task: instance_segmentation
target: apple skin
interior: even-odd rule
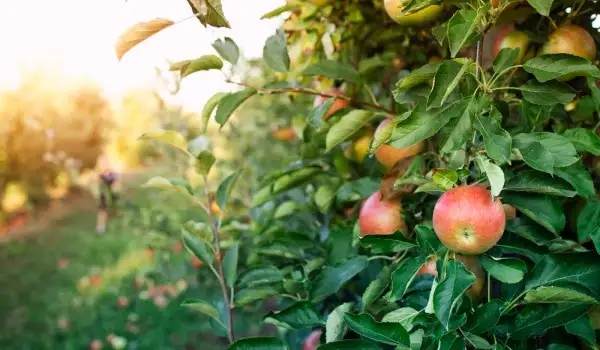
[[[373,132],[370,130],[363,134],[363,135],[356,139],[352,143],[352,159],[359,163],[363,163],[367,155],[371,142],[373,139]]]
[[[317,6],[322,6],[327,4],[332,0],[310,0],[312,4],[316,5]]]
[[[463,263],[467,269],[475,275],[476,279],[472,286],[465,293],[474,301],[479,300],[483,294],[485,283],[485,273],[481,264],[476,256],[471,256],[455,254],[452,254],[450,258],[455,259]],[[437,277],[438,276],[436,263],[439,257],[432,257],[425,262],[418,271],[416,275],[430,274]]]
[[[503,207],[505,212],[506,220],[508,221],[512,220],[516,218],[516,208],[508,204],[503,204]]]
[[[500,199],[493,201],[491,193],[482,185],[471,185],[454,188],[444,193],[438,200],[434,208],[433,217],[433,227],[439,239],[447,248],[458,253],[469,255],[478,255],[492,248],[500,239],[504,232],[506,221],[506,215]]]
[[[400,25],[409,26],[413,26],[425,24],[436,19],[441,14],[443,7],[439,5],[431,5],[421,10],[411,14],[403,14],[402,0],[384,0],[384,7],[389,16]]]
[[[594,40],[590,34],[586,30],[579,26],[571,24],[567,24],[558,27],[555,31],[550,34],[547,42],[543,46],[540,52],[542,54],[554,54],[563,53],[578,56],[591,61],[595,60],[596,54],[596,45]]]
[[[401,230],[404,236],[408,235],[407,227],[402,215],[402,205],[400,201],[396,200],[382,200],[382,193],[378,190],[366,200],[361,207],[359,214],[359,224],[361,232],[361,236],[372,235],[393,235],[396,231]]]
[[[499,7],[499,6],[501,2],[501,0],[491,0],[492,7],[495,8]]]
[[[378,161],[382,164],[388,168],[392,168],[397,162],[403,159],[416,155],[420,153],[424,150],[425,146],[425,142],[423,141],[418,142],[418,143],[405,148],[399,149],[394,147],[390,145],[383,145],[376,150],[375,155]],[[381,122],[377,128],[374,137],[377,138],[378,133],[387,125],[392,122],[392,118],[388,118]]]
[[[302,350],[316,350],[317,348],[320,344],[320,338],[323,332],[323,331],[319,329],[311,332],[305,340],[303,344]]]
[[[288,128],[284,128],[274,131],[272,134],[275,139],[281,141],[290,141],[296,138],[296,134],[293,128],[289,127]]]
[[[530,43],[530,38],[526,33],[516,30],[511,26],[507,26],[501,30],[498,36],[495,40],[492,49],[492,54],[494,59],[502,49],[505,48],[520,48],[519,56],[517,60],[517,65],[523,62],[527,53],[527,50]]]
[[[334,113],[339,110],[349,107],[350,103],[346,100],[338,98],[336,98],[329,110],[323,118],[323,120],[326,120]],[[321,105],[327,101],[331,97],[317,96],[314,101],[314,106],[315,108]],[[343,92],[338,88],[332,88],[326,91],[327,94],[334,95],[343,94]]]

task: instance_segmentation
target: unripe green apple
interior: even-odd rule
[[[402,5],[403,0],[384,0],[384,6],[387,13],[393,20],[402,25],[411,26],[421,25],[434,20],[441,14],[443,7],[440,5],[431,5],[421,10],[411,14],[407,14],[403,12],[404,9]]]

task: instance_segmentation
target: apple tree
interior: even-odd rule
[[[198,206],[197,221],[182,228],[185,245],[213,271],[222,288],[224,301],[218,305],[200,300],[185,303],[212,318],[215,330],[229,339],[231,349],[565,349],[598,348],[596,329],[600,328],[600,200],[597,193],[600,146],[600,91],[596,82],[600,75],[596,59],[600,2],[587,0],[444,0],[291,0],[263,17],[287,16],[284,25],[265,42],[263,61],[277,78],[258,86],[225,73],[229,82],[240,86],[238,91],[213,95],[202,113],[204,123],[216,122],[225,133],[230,117],[243,112],[245,101],[277,94],[287,96],[291,105],[307,112],[296,126],[300,140],[295,161],[262,177],[244,215],[226,218],[211,212],[207,176],[215,159],[209,148],[190,147],[178,134],[163,130],[149,136],[170,144],[189,156],[190,164],[205,180],[204,188],[197,191],[181,180],[153,179],[149,185],[180,191]],[[222,69],[224,60],[235,66],[239,58],[239,47],[228,37],[214,42],[215,54],[174,64],[182,78],[207,69]],[[279,337],[246,338],[237,334],[236,315],[261,309],[265,302],[276,303],[275,311],[264,312],[264,322],[276,325]],[[150,35],[175,23],[159,19],[135,25],[122,36],[116,49],[119,57]],[[219,0],[189,1],[196,18],[205,26],[230,27]],[[222,209],[235,194],[235,183],[245,179],[241,168],[219,184],[215,199]],[[240,229],[230,229],[237,220],[249,224]],[[268,154],[270,145],[256,142]]]

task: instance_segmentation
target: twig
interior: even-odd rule
[[[356,99],[345,95],[328,93],[305,88],[290,88],[272,89],[257,87],[251,85],[246,83],[229,80],[226,82],[254,89],[261,92],[269,94],[280,93],[300,93],[331,98],[335,98],[340,99],[357,104],[367,106],[387,113],[395,116],[395,112],[378,104],[373,103]]]
[[[216,223],[213,215],[210,215],[210,223],[215,242],[217,268],[218,270],[218,279],[221,286],[224,301],[227,308],[228,315],[227,326],[227,336],[230,343],[233,343],[235,339],[233,329],[233,314],[231,304],[229,298],[228,289],[225,283],[225,278],[221,258],[221,253],[219,232],[220,220],[218,224]],[[204,190],[208,207],[210,208],[210,204],[211,200],[208,188],[208,180],[206,175],[203,175],[204,186]]]

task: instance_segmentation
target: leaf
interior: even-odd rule
[[[255,247],[255,251],[260,254],[271,256],[281,257],[291,259],[296,259],[300,260],[304,258],[304,254],[302,248],[295,246],[287,245],[279,243],[274,243],[256,248]]]
[[[265,14],[260,18],[263,19],[267,19],[275,17],[285,12],[291,11],[301,6],[300,4],[287,4]]]
[[[566,224],[566,218],[562,208],[561,204],[557,199],[547,195],[543,195],[524,193],[515,193],[507,192],[504,196],[503,203],[510,204],[518,210],[548,230],[553,233],[558,234],[563,230]]]
[[[549,175],[545,173],[532,170],[526,170],[518,173],[509,180],[504,189],[505,191],[526,192],[553,195],[558,196],[571,197],[575,196],[577,193],[567,182]]]
[[[213,305],[206,301],[195,299],[186,300],[180,305],[199,312],[205,315],[210,317],[222,326],[226,328],[225,324],[221,321],[219,312]]]
[[[416,239],[420,249],[427,253],[429,255],[435,255],[445,252],[446,248],[441,242],[437,236],[435,232],[431,227],[423,225],[417,225],[414,230],[416,234]]]
[[[283,281],[283,275],[276,267],[270,266],[264,267],[259,267],[248,270],[241,275],[238,281],[238,285],[241,287],[254,287],[260,285],[267,284],[271,284]]]
[[[440,107],[445,103],[452,92],[455,91],[463,76],[471,64],[471,60],[465,60],[461,63],[454,60],[447,60],[439,66],[434,77],[433,87],[427,101],[427,109],[434,107]]]
[[[591,197],[595,195],[595,190],[591,175],[584,167],[581,161],[579,161],[567,167],[554,169],[555,175],[563,179],[572,185],[576,190],[578,194],[584,197]]]
[[[170,20],[160,18],[138,23],[130,27],[124,32],[121,35],[118,39],[116,45],[116,54],[119,61],[121,60],[124,55],[134,47],[148,38],[175,23]]]
[[[347,340],[338,341],[318,346],[318,350],[382,350],[376,344],[366,341],[358,339],[353,339]]]
[[[329,130],[326,139],[326,152],[328,152],[340,143],[348,139],[355,133],[358,131],[373,118],[375,114],[373,112],[365,110],[353,110],[346,115]]]
[[[249,98],[253,96],[258,92],[252,88],[247,88],[247,89],[237,92],[229,94],[221,98],[217,108],[215,119],[222,127],[228,120],[236,109],[244,102]]]
[[[209,98],[203,108],[201,113],[202,125],[202,131],[205,132],[207,128],[210,117],[213,111],[217,106],[222,98],[229,94],[222,92],[218,92]]]
[[[213,42],[212,46],[223,59],[229,62],[234,65],[237,63],[240,54],[239,49],[236,43],[229,37],[225,37],[223,40],[219,39]]]
[[[475,114],[473,127],[482,135],[485,145],[489,157],[501,163],[506,163],[510,161],[510,157],[512,146],[512,139],[509,133],[501,127],[500,123],[495,119],[491,117],[483,117]]]
[[[326,184],[319,187],[315,193],[314,197],[315,203],[320,211],[323,213],[327,213],[330,209],[335,200],[336,194],[335,188],[330,185]]]
[[[406,119],[397,123],[392,134],[390,145],[396,148],[403,148],[411,146],[434,135],[453,118],[461,115],[468,104],[468,100],[460,100],[451,105],[441,108],[426,110],[423,105],[418,105],[410,114]]]
[[[344,183],[337,191],[337,201],[342,202],[347,202],[360,200],[365,198],[369,196],[375,192],[379,189],[380,182],[370,177],[362,178]]]
[[[482,334],[491,330],[499,321],[504,303],[498,299],[494,299],[488,303],[477,307],[473,315],[469,317],[469,318],[463,329],[475,334]]]
[[[343,318],[344,314],[351,311],[353,307],[353,303],[347,302],[336,307],[329,315],[326,322],[326,343],[331,343],[343,339],[344,335],[346,332],[346,325]]]
[[[516,235],[507,235],[505,234],[496,245],[503,253],[510,254],[516,254],[521,256],[535,263],[541,261],[543,257],[548,251]]]
[[[181,72],[184,71],[191,62],[193,60],[183,60],[181,61],[180,61],[170,64],[169,69],[171,71]]]
[[[570,140],[575,148],[579,152],[588,152],[597,156],[600,156],[600,136],[593,132],[592,130],[583,128],[573,128],[565,131],[563,136]]]
[[[495,349],[495,347],[490,344],[487,340],[475,334],[465,332],[464,334],[463,332],[464,339],[476,349]]]
[[[216,196],[216,201],[218,206],[222,209],[226,208],[229,197],[234,187],[237,180],[243,171],[238,170],[226,178],[220,185],[217,191]]]
[[[536,80],[531,79],[519,88],[522,93],[524,98],[529,102],[537,105],[552,106],[558,104],[566,104],[573,100],[576,95],[572,88],[568,85],[564,83],[556,81],[552,81],[544,83],[537,82]]]
[[[513,138],[515,148],[520,149],[524,156],[524,159],[527,164],[535,168],[527,159],[524,154],[531,145],[536,142],[539,142],[545,151],[551,155],[552,162],[551,162],[554,168],[560,168],[565,167],[577,162],[578,158],[575,148],[567,138],[557,134],[546,132],[538,132],[534,133],[521,133]],[[540,161],[547,161],[545,157],[540,159]],[[546,170],[538,169],[537,170],[545,171]]]
[[[559,304],[541,305],[533,304],[527,306],[516,315],[515,322],[515,327],[510,336],[517,340],[522,339],[530,338],[537,335],[541,335],[549,329],[561,326],[580,317],[589,311],[592,306],[583,304]]]
[[[365,247],[370,247],[372,253],[377,254],[383,254],[400,252],[409,249],[416,247],[414,242],[407,240],[402,233],[398,231],[392,235],[366,235],[360,239],[360,244]]]
[[[582,241],[591,237],[594,232],[600,227],[600,199],[591,199],[586,202],[586,204],[579,214],[577,218],[577,236],[579,241]]]
[[[239,243],[235,242],[227,251],[223,259],[223,271],[225,279],[226,285],[232,289],[235,284],[237,279],[237,275],[239,252]]]
[[[164,143],[170,145],[179,149],[188,154],[188,145],[186,140],[184,136],[180,133],[176,131],[168,130],[159,130],[146,133],[140,136],[140,140],[152,140]]]
[[[576,254],[569,254],[555,255],[549,254],[544,256],[541,261],[537,263],[528,276],[524,287],[529,290],[542,286],[552,285],[559,283],[571,283],[582,286],[596,294],[600,294],[600,280],[596,277],[600,272],[600,262],[598,261],[596,253],[580,253]]]
[[[320,130],[322,126],[325,115],[327,114],[336,100],[336,98],[330,98],[316,108],[312,109],[307,118],[309,124],[315,128],[316,130]]]
[[[586,314],[566,324],[565,328],[568,333],[575,335],[585,340],[591,344],[596,344],[595,330],[592,326],[592,323],[589,316]]]
[[[181,75],[182,78],[199,71],[202,71],[214,69],[219,70],[223,67],[223,63],[220,58],[215,55],[206,55],[191,61],[185,68]]]
[[[411,331],[413,327],[413,321],[416,316],[420,314],[420,312],[410,307],[404,307],[399,309],[392,311],[388,313],[382,318],[382,322],[395,323],[400,323],[407,331]]]
[[[462,47],[465,46],[474,41],[477,37],[479,33],[476,33],[479,17],[477,11],[466,9],[462,9],[454,13],[454,14],[448,22],[447,27],[447,34],[451,55],[454,58]]]
[[[566,54],[547,54],[536,57],[525,62],[524,66],[524,70],[534,75],[537,80],[541,83],[554,79],[566,76],[585,76],[599,78],[600,76],[600,70],[588,60],[577,56]]]
[[[189,5],[191,6],[194,14],[204,26],[209,25],[216,27],[221,27],[230,28],[230,24],[225,17],[222,8],[221,0],[187,0]]]
[[[170,180],[159,176],[155,176],[147,181],[142,187],[146,188],[150,188],[166,190],[175,190],[187,196],[191,196],[193,192],[189,184],[184,181],[178,182],[174,180]]]
[[[415,86],[428,82],[433,79],[441,63],[435,63],[433,64],[427,64],[419,68],[412,71],[406,76],[398,81],[396,85],[396,90],[394,91],[394,95],[400,94],[406,91]]]
[[[505,47],[500,50],[493,63],[493,69],[496,74],[498,74],[509,68],[513,66],[519,57],[520,53],[520,48],[513,48]]]
[[[439,152],[447,154],[457,150],[462,147],[465,143],[473,134],[472,115],[473,117],[476,104],[476,100],[472,98],[458,119],[456,125],[449,124],[448,126],[453,126],[450,133],[445,140],[440,140],[442,146]]]
[[[358,72],[351,66],[347,64],[340,62],[329,60],[322,60],[307,67],[301,74],[303,76],[324,76],[333,80],[344,80],[351,83],[358,83],[360,80],[360,76]]]
[[[410,339],[407,331],[398,323],[393,323],[379,322],[375,321],[371,315],[365,313],[358,315],[347,313],[344,316],[345,322],[352,330],[361,335],[370,339],[387,344],[396,345],[410,346]]]
[[[481,159],[482,169],[486,175],[490,184],[491,188],[491,192],[494,197],[498,196],[504,188],[505,184],[505,177],[504,173],[500,167],[487,159]],[[479,158],[483,158],[482,157],[478,155]]]
[[[487,255],[480,255],[479,261],[492,277],[501,282],[511,284],[517,283],[523,280],[524,276],[527,271],[527,265],[521,260],[513,258],[494,258]]]
[[[373,302],[379,298],[391,283],[391,273],[392,271],[390,266],[384,266],[380,273],[378,277],[369,284],[365,290],[362,296],[362,311],[366,310]]]
[[[197,172],[202,175],[207,175],[210,171],[216,160],[213,154],[209,151],[202,151],[198,152],[194,161],[194,166]]]
[[[286,45],[286,38],[285,33],[281,30],[277,30],[276,34],[273,35],[268,38],[263,49],[263,58],[269,67],[276,71],[281,72],[288,72],[290,67],[290,59]]]
[[[548,246],[551,241],[559,236],[550,232],[532,220],[525,216],[519,216],[512,220],[506,222],[506,231],[512,232],[540,246]]]
[[[276,195],[303,184],[320,171],[320,168],[314,167],[305,167],[283,174],[272,183],[264,187],[255,194],[252,203],[253,206],[258,206],[263,204],[271,199]]]
[[[462,296],[471,286],[475,281],[475,275],[465,268],[463,264],[455,259],[447,260],[446,267],[446,276],[437,286],[434,292],[433,299],[433,307],[435,314],[444,327],[448,329],[451,316],[458,302]]]
[[[413,258],[408,258],[403,260],[393,272],[392,277],[391,298],[394,300],[402,299],[408,288],[411,284],[420,268],[426,261],[426,257],[421,255]]]
[[[243,306],[259,300],[263,300],[273,296],[276,296],[282,294],[279,290],[273,287],[267,286],[260,286],[262,287],[248,288],[237,291],[234,297],[234,306]]]
[[[272,322],[273,320],[275,324],[281,326],[285,326],[292,329],[305,329],[323,325],[324,323],[314,307],[310,302],[303,301],[295,303],[281,311],[268,313],[265,317],[265,321]]]
[[[527,0],[530,5],[539,13],[544,16],[549,16],[552,5],[554,0]]]
[[[456,171],[449,169],[433,169],[433,173],[432,178],[435,183],[446,190],[451,189],[458,181],[458,174]]]
[[[525,163],[534,169],[553,174],[554,170],[554,158],[551,152],[544,147],[541,143],[536,141],[528,144],[527,146],[520,148],[521,154]]]
[[[330,266],[325,267],[317,277],[310,291],[310,299],[314,301],[320,300],[331,294],[335,293],[347,282],[358,273],[365,269],[368,263],[368,258],[364,256],[356,256],[358,257],[351,258],[334,267]]]
[[[238,340],[228,347],[228,350],[288,350],[287,346],[280,339],[273,337],[254,337],[252,338],[247,338]]]
[[[182,230],[182,236],[184,243],[186,247],[193,255],[199,259],[205,264],[211,266],[213,265],[214,256],[212,251],[207,244],[198,238],[193,236],[188,232],[186,230]]]
[[[578,304],[598,304],[598,301],[592,297],[582,292],[576,290],[563,287],[547,286],[542,286],[527,292],[524,298],[525,302],[530,303],[555,304],[573,303]]]
[[[452,333],[448,333],[439,338],[439,343],[437,349],[440,350],[461,350],[466,349],[466,345],[463,339],[458,337]]]

